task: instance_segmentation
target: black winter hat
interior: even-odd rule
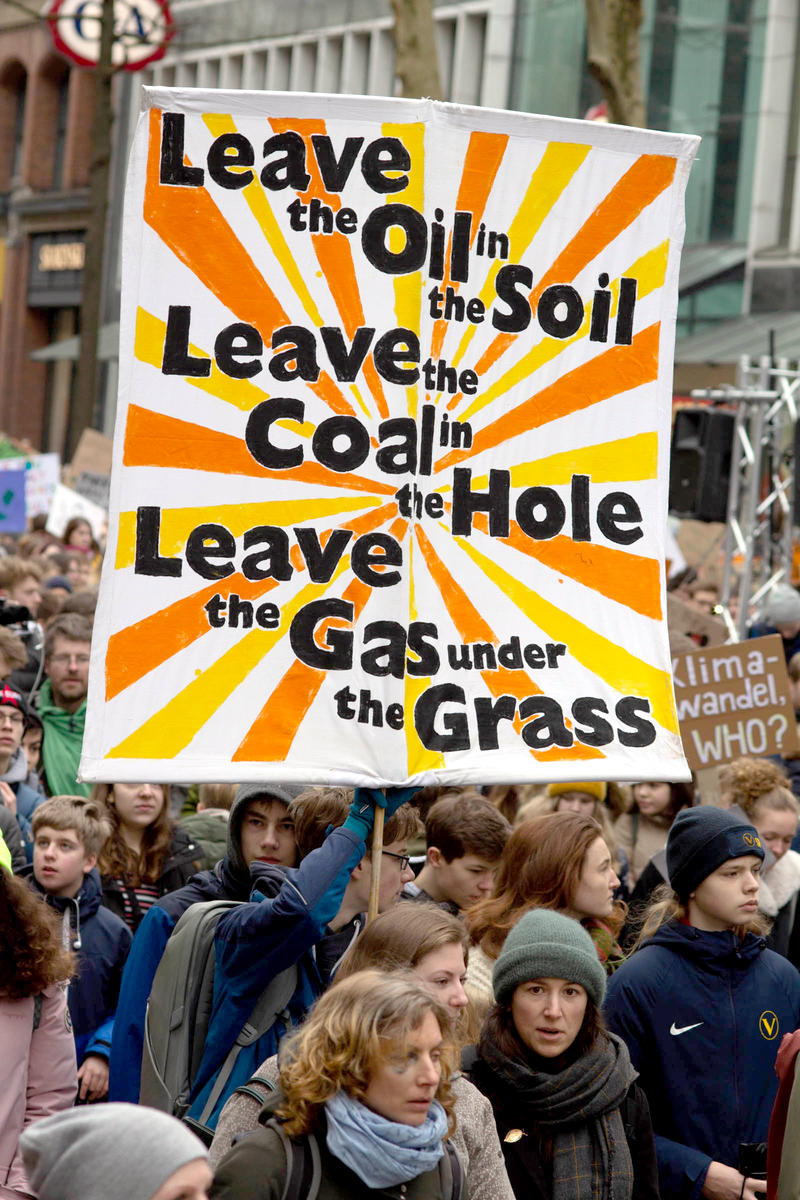
[[[681,810],[670,828],[666,846],[667,866],[670,883],[680,900],[685,901],[698,885],[725,862],[733,858],[754,855],[763,861],[765,853],[756,829],[737,815],[709,804]]]

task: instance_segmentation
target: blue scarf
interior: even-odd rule
[[[406,1182],[434,1168],[443,1154],[442,1140],[447,1132],[447,1117],[440,1102],[433,1100],[423,1125],[413,1126],[393,1122],[379,1115],[341,1091],[325,1103],[327,1122],[327,1145],[331,1153],[357,1174],[369,1188],[384,1188]]]

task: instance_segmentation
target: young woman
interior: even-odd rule
[[[524,913],[538,907],[559,911],[580,921],[594,941],[597,955],[609,973],[623,960],[616,938],[624,916],[624,906],[615,904],[614,893],[620,883],[599,824],[592,818],[569,811],[531,818],[515,828],[505,848],[498,871],[493,896],[471,907],[464,921],[472,941],[466,991],[479,1013],[484,1016],[493,1002],[491,975],[507,934]]]
[[[62,540],[65,548],[70,551],[77,550],[91,557],[100,551],[95,540],[91,525],[85,518],[73,517],[67,523]]]
[[[611,785],[598,781],[581,782],[553,783],[548,785],[545,790],[523,805],[519,812],[519,821],[556,812],[574,812],[580,815],[594,818],[601,825],[603,838],[611,853],[616,873],[620,880],[615,899],[627,901],[632,885],[627,851],[619,842],[607,803]]]
[[[98,1107],[74,1109],[35,1123],[21,1138],[21,1149],[28,1174],[38,1200],[175,1200],[206,1200],[212,1174],[206,1162],[206,1151],[199,1139],[175,1118],[150,1108],[112,1102]]]
[[[798,893],[800,889],[800,854],[790,848],[797,831],[800,812],[796,798],[787,787],[775,787],[753,799],[744,798],[740,807],[756,829],[763,844],[772,854],[775,860],[762,877],[758,908],[772,921],[767,945],[788,959],[796,966],[800,965],[800,923],[798,911]]]
[[[0,868],[0,1012],[0,1058],[3,1082],[0,1088],[0,1196],[5,1200],[28,1197],[33,1193],[19,1151],[19,1136],[33,1121],[73,1105],[77,1089],[75,1046],[67,1011],[66,982],[74,972],[74,957],[62,948],[59,921],[23,880],[12,877],[7,870]]]
[[[468,938],[462,922],[432,903],[400,904],[375,918],[353,944],[337,970],[332,989],[357,972],[371,969],[385,972],[411,969],[423,985],[439,1000],[450,1020],[450,1031],[455,1044],[463,1043],[467,1028],[465,1021],[468,1002],[464,987]],[[468,1080],[459,1074],[452,1079],[456,1121],[453,1143],[465,1168],[464,1200],[511,1200],[512,1195],[494,1131],[489,1104]],[[219,1120],[208,1157],[214,1168],[236,1139],[258,1126],[259,1114],[278,1080],[277,1057],[262,1064],[254,1077],[228,1101]]]
[[[218,1166],[210,1194],[214,1200],[281,1200],[287,1180],[287,1138],[302,1151],[305,1143],[318,1157],[320,1200],[368,1197],[374,1190],[395,1190],[408,1200],[451,1200],[454,1165],[443,1143],[454,1123],[451,1089],[452,1051],[447,1045],[448,1015],[431,993],[414,977],[366,971],[355,974],[323,995],[282,1054],[279,1091],[261,1114],[261,1127],[236,1144]]]
[[[170,819],[168,788],[165,784],[99,784],[92,790],[92,797],[104,804],[112,825],[112,833],[102,853],[98,864],[103,884],[103,903],[125,921],[134,933],[149,908],[162,896],[184,886],[198,870],[203,854],[201,847],[177,824]]]
[[[633,808],[617,819],[614,828],[615,834],[629,860],[632,886],[636,883],[650,859],[665,847],[669,829],[680,809],[693,805],[694,795],[693,785],[684,783],[642,782],[633,786]]]
[[[492,971],[495,998],[470,1068],[470,1078],[490,1100],[516,1200],[596,1200],[599,1196],[621,1200],[658,1200],[658,1185],[654,1141],[646,1098],[634,1082],[636,1077],[624,1041],[606,1032],[599,1013],[605,990],[605,975],[590,938],[577,922],[555,912],[539,909],[524,915],[510,932]]]
[[[625,1040],[649,1101],[656,1138],[662,1198],[702,1196],[707,1200],[755,1200],[758,1185],[739,1170],[741,1147],[765,1141],[778,1082],[773,1069],[780,1036],[800,1025],[800,975],[787,961],[765,947],[758,915],[759,874],[765,853],[756,829],[737,814],[709,806],[681,810],[672,825],[667,842],[667,866],[673,890],[650,907],[635,951],[609,982],[606,1015],[609,1027]]]

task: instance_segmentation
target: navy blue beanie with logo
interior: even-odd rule
[[[755,827],[744,821],[740,816],[714,806],[705,805],[679,811],[671,827],[666,846],[667,869],[671,886],[681,901],[685,901],[701,882],[728,860],[753,854],[763,861],[765,853]]]

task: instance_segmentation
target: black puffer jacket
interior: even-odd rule
[[[492,1106],[509,1178],[516,1200],[551,1200],[551,1173],[542,1153],[542,1143],[537,1135],[535,1117],[526,1112],[526,1105],[520,1096],[514,1096],[502,1084],[491,1065],[482,1058],[473,1047],[464,1051],[462,1066],[467,1077],[489,1100]],[[658,1173],[653,1131],[646,1096],[634,1081],[620,1107],[620,1111],[632,1160],[634,1178],[632,1200],[659,1200]],[[504,1140],[512,1129],[523,1134],[514,1141]]]
[[[197,872],[203,857],[203,850],[197,841],[191,837],[181,825],[175,824],[170,849],[161,874],[157,883],[159,898],[184,886]],[[103,875],[103,904],[124,921],[123,889],[115,878]],[[139,907],[133,889],[128,889],[134,913],[138,912]],[[137,928],[144,914],[140,913],[135,923]]]

